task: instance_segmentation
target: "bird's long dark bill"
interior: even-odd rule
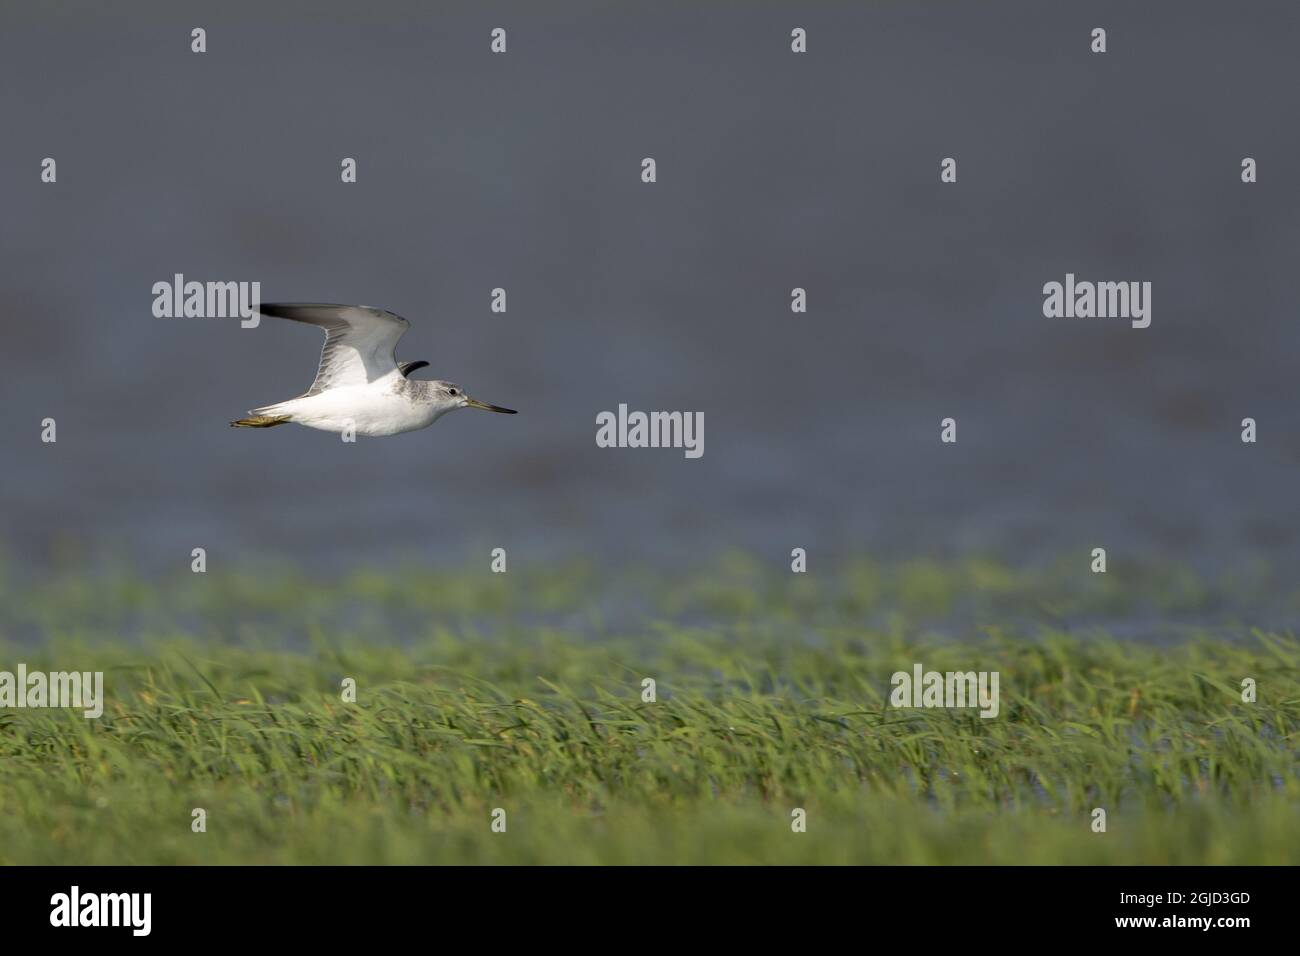
[[[467,406],[487,410],[492,412],[508,414],[517,414],[516,410],[489,404],[473,399],[467,399]]]

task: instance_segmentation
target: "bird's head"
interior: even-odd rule
[[[435,402],[448,411],[460,408],[476,408],[504,414],[516,414],[515,410],[485,403],[469,397],[460,386],[453,383],[438,380],[429,382]]]

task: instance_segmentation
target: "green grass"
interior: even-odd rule
[[[885,567],[865,562],[801,578],[733,556],[712,573],[672,578],[645,572],[615,578],[585,567],[494,574],[408,570],[315,583],[291,573],[185,575],[155,583],[79,570],[34,583],[2,575],[0,670],[105,670],[106,711],[97,722],[63,710],[0,710],[0,863],[1294,863],[1300,861],[1300,641],[1241,625],[1158,643],[1107,638],[1102,622],[1080,632],[1071,621],[1121,618],[1205,616],[1220,603],[1213,588],[1180,571],[1144,576],[1141,602],[1112,577],[1017,573],[986,561]],[[889,675],[919,662],[928,670],[998,670],[1002,713],[990,720],[969,711],[892,709]],[[1258,701],[1241,701],[1241,678],[1258,681]],[[207,833],[191,832],[193,808],[207,810]],[[1093,833],[1090,812],[1107,810],[1107,833]],[[807,832],[791,832],[792,809],[806,810]],[[357,703],[341,700],[342,679],[357,681]],[[641,680],[656,679],[658,701],[643,702]],[[506,833],[491,831],[493,809],[506,810]]]

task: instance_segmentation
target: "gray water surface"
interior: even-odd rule
[[[141,3],[112,8],[85,2],[0,11],[0,305],[3,315],[0,497],[6,550],[36,565],[67,549],[128,555],[143,565],[170,567],[201,545],[221,560],[254,556],[341,569],[413,552],[429,562],[481,561],[498,545],[522,562],[575,557],[684,564],[736,547],[784,561],[795,545],[817,554],[945,555],[988,551],[1019,563],[1093,549],[1222,569],[1253,558],[1299,570],[1296,270],[1300,10],[1294,3],[986,4],[623,4],[311,3],[273,12],[256,3]],[[264,299],[357,302],[398,311],[413,322],[398,354],[520,415],[453,414],[425,432],[352,444],[295,426],[252,432],[226,426],[251,407],[301,393],[315,372],[319,333],[269,319],[253,331],[227,320],[153,318],[151,285],[178,272],[200,280],[260,280]],[[596,448],[595,416],[619,405],[705,413],[705,454]],[[1041,286],[1065,277],[1152,282],[1152,324],[1044,318]],[[1089,53],[1091,27],[1108,28],[1109,53]],[[491,27],[508,28],[508,54],[489,53]],[[809,30],[809,53],[789,52],[791,27]],[[1259,183],[1240,183],[1242,156],[1258,159]],[[958,183],[939,183],[939,161],[958,158]],[[957,418],[958,444],[940,444],[939,421]],[[339,182],[342,157],[358,159],[359,182]],[[208,29],[208,53],[190,53],[190,29]],[[508,289],[508,313],[489,312],[490,290]],[[43,157],[58,159],[58,183],[38,181]],[[807,315],[788,308],[794,286],[808,289]],[[1258,420],[1258,444],[1238,440],[1245,416]],[[44,417],[57,419],[58,444],[39,442]],[[658,183],[639,181],[644,156],[658,160]]]

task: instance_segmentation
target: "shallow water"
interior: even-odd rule
[[[487,54],[487,24],[474,4],[337,5],[302,22],[242,2],[202,11],[210,52],[187,51],[194,12],[148,3],[112,15],[89,3],[0,14],[3,215],[1,479],[6,549],[38,565],[68,553],[122,553],[150,570],[186,565],[195,546],[218,562],[267,558],[335,570],[412,555],[426,564],[482,563],[496,546],[521,563],[575,558],[688,566],[736,546],[784,563],[797,545],[816,563],[854,552],[895,556],[997,553],[1016,565],[1105,546],[1112,562],[1176,559],[1215,572],[1261,558],[1283,575],[1300,569],[1294,260],[1300,237],[1289,168],[1300,153],[1293,76],[1300,21],[1294,4],[1253,4],[1250,18],[1219,4],[1156,3],[1098,8],[1113,47],[1104,57],[1087,53],[1087,24],[1062,10],[1030,2],[790,12],[787,8],[626,10],[575,4],[561,24],[520,3],[494,13],[511,31],[507,56]],[[197,279],[261,281],[264,299],[363,302],[403,312],[413,324],[398,353],[521,415],[454,414],[425,432],[349,445],[306,429],[230,430],[227,420],[307,387],[316,362],[317,332],[283,324],[152,318],[150,287],[178,272]],[[1043,317],[1041,286],[1070,272],[1082,278],[1153,282],[1153,325]],[[595,447],[595,415],[619,405],[705,412],[705,454]],[[788,53],[789,28],[806,19],[811,53]],[[939,159],[958,158],[958,184],[938,184]],[[340,157],[358,157],[359,183],[339,183]],[[1241,156],[1259,159],[1260,182],[1239,183]],[[42,156],[58,158],[58,184],[38,183]],[[659,182],[639,183],[641,157],[657,157]],[[939,443],[939,420],[957,418],[958,444]],[[809,313],[789,312],[793,286],[808,288]],[[1245,416],[1259,421],[1258,445],[1238,440]],[[508,289],[508,313],[489,312],[489,291]],[[58,420],[58,444],[38,441],[44,417]]]

